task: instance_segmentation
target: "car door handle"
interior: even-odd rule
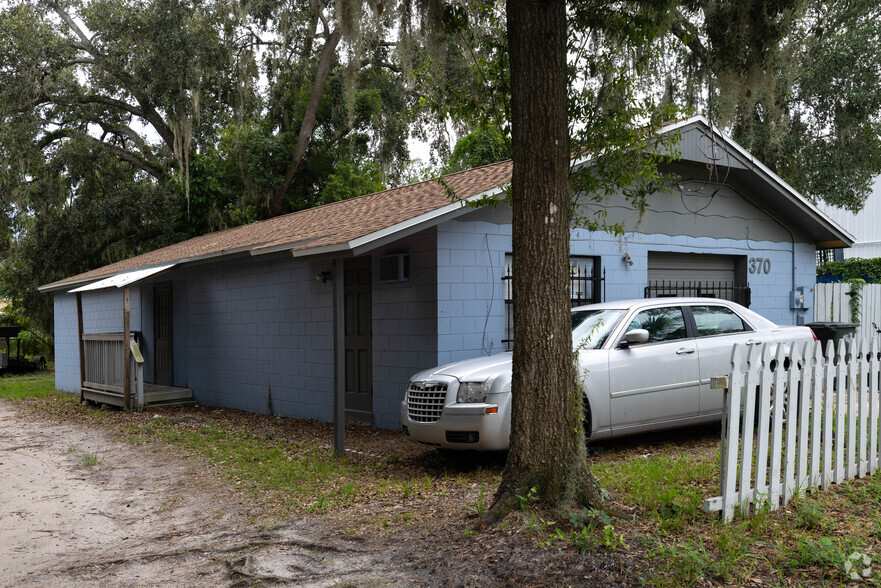
[[[695,348],[681,348],[675,353],[678,355],[682,355],[691,354],[695,352]]]
[[[746,342],[746,345],[754,345],[762,343],[764,341],[753,339],[751,339]]]

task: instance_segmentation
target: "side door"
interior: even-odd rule
[[[696,340],[700,369],[700,413],[704,416],[720,416],[722,412],[723,391],[711,389],[710,382],[712,377],[729,375],[731,371],[731,359],[733,347],[737,343],[751,345],[764,339],[748,323],[732,309],[722,305],[707,304],[705,305],[689,305],[688,310],[692,315],[696,328]]]
[[[346,259],[344,267],[344,316],[345,339],[345,402],[347,419],[370,423],[373,419],[372,335],[372,287],[371,258]]]
[[[158,385],[173,386],[174,384],[172,325],[172,305],[171,284],[157,284],[154,289],[154,383]]]
[[[610,405],[613,434],[661,428],[667,423],[696,416],[699,409],[699,370],[697,350],[694,339],[690,336],[683,308],[677,305],[646,308],[636,313],[629,321],[629,326],[624,330],[645,329],[649,332],[649,342],[628,346],[615,345],[609,352]]]

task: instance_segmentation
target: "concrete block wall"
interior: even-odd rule
[[[374,426],[395,429],[400,427],[399,409],[410,377],[417,372],[437,365],[438,355],[437,305],[438,301],[437,259],[436,251],[437,233],[434,228],[401,240],[374,252],[372,306],[373,344]],[[409,282],[379,282],[378,259],[384,254],[409,252],[411,266]]]
[[[83,332],[87,334],[96,333],[117,333],[123,331],[124,322],[123,301],[123,289],[119,288],[108,289],[82,293],[83,319]],[[129,290],[130,306],[130,331],[142,331],[140,305],[141,307],[141,295],[140,286],[131,286]]]
[[[251,258],[224,261],[194,268],[186,275],[187,343],[188,385],[201,403],[267,413],[269,389],[271,385],[273,410],[276,414],[329,421],[333,419],[333,331],[332,282],[322,283],[314,278],[318,272],[332,269],[330,262],[300,261],[287,255],[271,259]]]
[[[437,293],[438,365],[504,351],[505,324],[504,291],[502,279],[504,268],[505,254],[511,250],[511,225],[482,221],[470,221],[465,217],[461,220],[448,221],[437,228]]]
[[[77,316],[76,296],[62,292],[54,294],[54,331],[55,353],[55,387],[59,390],[76,393],[80,392],[79,355]]]
[[[734,255],[770,259],[770,272],[747,273],[752,299],[751,309],[781,325],[796,325],[799,316],[811,317],[809,309],[805,314],[790,310],[789,293],[792,289],[793,245],[789,243],[761,242],[714,238],[628,233],[619,238],[603,233],[592,233],[583,229],[575,229],[573,233],[571,251],[573,255],[599,255],[606,273],[605,297],[607,301],[644,297],[644,288],[647,281],[649,251]],[[795,243],[796,287],[802,286],[805,290],[807,308],[811,309],[813,302],[812,288],[815,281],[815,250],[813,244]],[[630,267],[622,261],[625,253],[629,254],[634,264]]]

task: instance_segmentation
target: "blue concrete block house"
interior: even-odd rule
[[[270,394],[274,414],[333,421],[335,393],[345,398],[346,417],[386,428],[399,428],[399,408],[409,376],[420,370],[455,360],[504,352],[511,340],[510,300],[511,221],[507,205],[476,209],[451,201],[442,184],[427,181],[209,234],[46,285],[40,289],[55,296],[56,387],[98,401],[120,396],[124,384],[125,332],[134,333],[143,359],[143,380],[156,400],[172,398],[169,391],[181,390],[201,404],[268,412]],[[800,324],[811,307],[817,248],[850,246],[850,235],[728,137],[699,116],[663,128],[662,133],[678,133],[678,160],[663,167],[680,179],[669,191],[650,196],[648,210],[641,216],[620,196],[583,206],[606,209],[609,221],[622,223],[624,236],[573,228],[571,237],[572,297],[576,303],[674,294],[709,295],[738,300],[779,324]],[[510,161],[453,174],[444,179],[460,199],[471,200],[500,192],[510,181]]]

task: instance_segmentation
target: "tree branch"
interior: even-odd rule
[[[298,168],[304,157],[312,137],[316,121],[320,99],[324,92],[325,87],[331,68],[336,48],[342,38],[339,29],[331,32],[322,50],[315,76],[311,93],[300,129],[298,141],[292,162],[288,166],[282,186],[273,194],[270,204],[270,215],[276,216],[282,213],[283,204],[290,184]]]
[[[682,41],[684,45],[690,49],[692,53],[703,63],[708,66],[712,67],[709,53],[699,37],[696,27],[678,10],[673,10],[674,20],[671,26],[671,32]]]
[[[148,147],[147,144],[142,137],[127,125],[119,124],[109,124],[99,122],[99,123],[105,131],[123,138],[127,138],[133,142],[137,146],[140,151],[144,151]]]
[[[152,126],[170,149],[174,150],[174,134],[165,122],[161,115],[150,105],[150,101],[142,92],[136,79],[127,73],[110,67],[103,56],[92,43],[90,39],[71,16],[61,6],[57,0],[49,0],[48,4],[59,16],[79,40],[79,42],[71,42],[73,47],[83,51],[92,56],[95,65],[119,80],[128,92],[137,100],[141,107],[140,116]]]
[[[81,104],[88,104],[93,103],[102,104],[120,110],[127,112],[130,114],[143,118],[145,117],[144,112],[139,108],[131,105],[124,101],[97,94],[91,94],[76,98],[75,102]],[[61,102],[59,99],[57,102]]]
[[[37,142],[38,148],[42,149],[59,140],[65,138],[84,140],[98,146],[116,157],[129,163],[147,173],[157,179],[165,179],[166,175],[162,168],[149,162],[140,156],[127,150],[100,140],[85,133],[69,129],[60,129],[47,134]]]

